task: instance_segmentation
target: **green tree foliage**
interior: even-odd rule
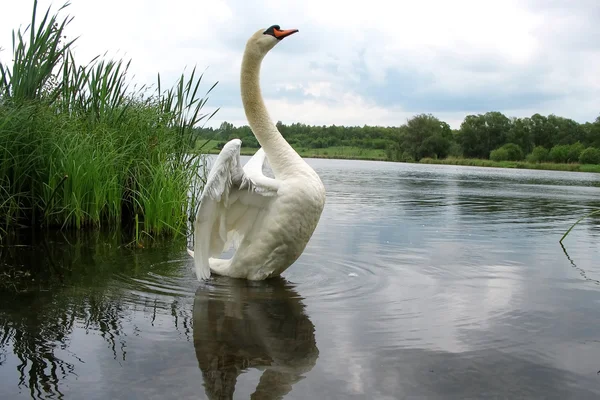
[[[550,130],[548,128],[548,118],[537,113],[527,120],[528,125],[529,124],[531,135],[534,146],[542,146],[549,149],[553,146],[552,137]]]
[[[506,141],[509,143],[513,143],[517,145],[526,153],[531,152],[533,147],[533,142],[531,130],[531,121],[527,118],[512,118],[509,130],[506,136]]]
[[[552,147],[549,153],[549,157],[552,162],[559,163],[566,163],[568,159],[568,156],[570,148],[568,145],[557,145],[553,147]]]
[[[576,163],[587,147],[600,148],[600,115],[595,121],[580,124],[573,120],[553,115],[545,116],[538,114],[522,118],[510,118],[496,111],[483,114],[466,116],[459,129],[453,131],[447,123],[430,114],[419,114],[407,120],[405,124],[395,127],[366,126],[312,126],[300,123],[285,124],[280,121],[276,124],[280,132],[293,147],[302,149],[325,148],[336,146],[349,146],[370,149],[384,149],[387,159],[398,161],[417,161],[423,158],[437,158],[458,157],[506,160],[524,160],[539,163],[543,162]],[[205,128],[197,130],[200,138],[219,140],[221,145],[233,138],[241,138],[245,147],[258,148],[259,144],[248,126],[235,127],[227,122],[223,122],[219,129]]]
[[[547,119],[547,128],[551,135],[551,142],[554,144],[566,144],[571,145],[583,138],[583,128],[574,120],[556,116],[551,114]]]
[[[386,149],[395,143],[399,143],[400,129],[395,127],[353,126],[312,126],[300,123],[295,123],[287,125],[279,121],[276,125],[283,136],[292,146],[300,148],[325,148],[335,146],[352,146],[373,149]],[[260,146],[249,126],[236,127],[224,121],[218,129],[208,128],[198,128],[197,132],[200,139],[212,139],[220,141],[219,148],[229,140],[236,138],[241,139],[244,147],[259,148]]]
[[[536,146],[532,151],[527,157],[527,161],[533,163],[538,163],[547,162],[549,159],[549,150],[542,146]]]
[[[465,157],[484,158],[488,158],[491,150],[495,149],[506,143],[506,139],[511,125],[511,120],[499,112],[487,112],[489,113],[476,115],[468,115],[461,125],[458,138],[463,150]]]
[[[449,125],[430,114],[422,114],[409,119],[403,132],[401,139],[401,147],[415,160],[419,160],[424,157],[441,158],[447,157],[450,148],[452,136],[452,132]]]
[[[591,147],[589,147],[583,151],[580,156],[579,161],[580,163],[585,164],[600,164],[600,149]]]
[[[581,142],[577,141],[577,142],[570,145],[569,148],[567,155],[567,162],[570,163],[578,162],[581,154],[585,149],[585,147]]]
[[[600,116],[592,123],[588,122],[582,125],[582,143],[595,148],[600,148]]]
[[[549,153],[549,157],[550,161],[558,163],[571,163],[578,162],[581,154],[584,151],[585,147],[581,142],[577,142],[570,145],[557,145],[552,148]]]
[[[508,143],[495,150],[491,151],[490,155],[490,159],[494,161],[520,161],[524,159],[524,154],[521,148],[517,145],[513,143]]]

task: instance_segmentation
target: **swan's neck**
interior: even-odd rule
[[[264,55],[247,50],[243,58],[241,72],[241,95],[246,117],[253,132],[268,158],[271,167],[276,177],[283,177],[292,175],[306,165],[302,159],[283,137],[271,120],[263,100],[260,88],[260,68]]]

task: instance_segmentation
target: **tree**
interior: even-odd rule
[[[496,148],[506,143],[506,139],[511,127],[511,123],[510,119],[500,112],[489,112],[484,115],[486,124],[487,138],[487,145],[489,150]]]
[[[600,116],[592,123],[588,122],[582,126],[582,133],[583,137],[582,142],[587,146],[595,147],[596,148],[600,148]]]
[[[442,159],[447,157],[449,153],[451,145],[450,140],[443,136],[438,134],[434,134],[425,139],[420,147],[419,146],[418,152],[421,157],[439,158]]]
[[[553,145],[550,135],[546,127],[547,123],[547,118],[537,113],[529,117],[528,121],[533,142],[534,146],[542,146],[550,149]]]
[[[551,142],[556,145],[561,144],[565,144],[569,145],[581,140],[583,137],[583,131],[580,125],[576,121],[551,114],[547,119],[546,128],[545,128],[550,136]]]
[[[219,137],[224,138],[222,139],[228,140],[233,132],[234,130],[234,125],[230,123],[225,121],[220,124],[219,131]]]
[[[508,143],[497,149],[493,150],[490,154],[490,159],[494,161],[519,161],[523,160],[524,156],[522,149],[517,145],[513,143]]]
[[[539,163],[548,161],[549,157],[549,150],[542,146],[538,146],[533,149],[533,151],[527,157],[527,161],[533,163]]]
[[[553,147],[552,147],[549,153],[549,157],[552,162],[559,163],[566,163],[568,159],[568,155],[570,149],[568,145],[557,145]]]
[[[570,145],[567,154],[567,162],[570,163],[574,163],[578,162],[581,154],[585,149],[585,147],[581,142],[577,141],[577,142]]]
[[[507,135],[511,127],[511,120],[499,112],[489,112],[485,114],[473,115],[467,116],[461,125],[459,135],[459,142],[463,148],[463,152],[466,157],[485,158],[489,157],[491,150],[495,149],[505,144]]]
[[[424,157],[436,157],[443,158],[447,156],[450,147],[452,136],[452,132],[449,125],[430,114],[420,114],[408,120],[401,139],[401,147],[413,157],[417,161]]]
[[[533,146],[533,140],[531,132],[531,124],[528,118],[512,118],[511,125],[506,137],[506,141],[509,143],[514,143],[518,145],[526,153],[532,152]]]
[[[557,145],[552,148],[549,153],[549,157],[551,161],[558,163],[569,163],[578,162],[581,154],[585,148],[579,141],[571,145]]]
[[[579,161],[583,164],[600,164],[600,149],[591,147],[589,147],[586,149],[581,153]]]
[[[465,157],[485,157],[485,147],[480,139],[483,137],[485,128],[485,121],[482,115],[467,115],[461,124],[458,136],[458,140],[462,148]]]

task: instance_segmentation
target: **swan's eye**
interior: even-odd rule
[[[280,26],[278,25],[273,25],[263,32],[263,34],[267,34],[273,36],[275,36],[275,32],[277,29],[277,31],[281,30]]]
[[[273,25],[263,32],[263,34],[272,36],[279,40],[281,40],[286,37],[294,33],[298,32],[298,29],[281,30],[279,25]]]

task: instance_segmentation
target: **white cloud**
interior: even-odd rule
[[[457,127],[467,113],[499,110],[511,116],[527,116],[535,112],[554,113],[581,121],[592,120],[597,116],[600,90],[596,67],[600,61],[600,28],[599,7],[595,2],[539,1],[490,1],[460,0],[449,2],[437,0],[392,2],[380,0],[360,2],[310,0],[290,2],[263,0],[251,3],[234,0],[189,1],[177,0],[169,2],[133,0],[125,1],[107,0],[100,5],[81,0],[73,0],[66,11],[75,17],[67,32],[70,37],[81,36],[76,45],[76,57],[81,63],[107,51],[109,56],[132,59],[131,71],[139,83],[154,84],[158,72],[169,84],[183,71],[194,66],[206,71],[204,89],[220,81],[208,104],[210,108],[223,107],[212,123],[217,126],[224,119],[238,124],[246,123],[239,96],[239,67],[246,38],[258,29],[274,24],[301,29],[300,33],[282,43],[265,59],[261,83],[273,120],[314,124],[383,125],[398,124],[417,113],[430,112]],[[0,56],[5,62],[10,55],[10,29],[28,24],[32,1],[5,3],[0,19],[0,46],[6,49]],[[44,11],[51,2],[44,0],[38,5]]]

